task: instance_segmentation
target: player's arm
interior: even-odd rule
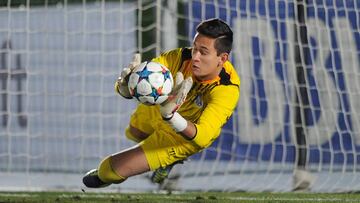
[[[191,77],[189,77],[184,80],[183,75],[180,71],[176,75],[174,87],[168,98],[164,103],[160,104],[160,112],[162,116],[163,120],[165,120],[176,132],[180,133],[187,139],[192,139],[196,133],[196,129],[195,125],[181,116],[177,111],[183,103],[185,101],[186,97],[192,86],[193,82]]]
[[[220,85],[213,89],[210,95],[210,100],[196,124],[194,124],[196,129],[196,134],[193,139],[193,142],[197,144],[201,148],[205,148],[209,146],[219,135],[222,127],[227,121],[230,117],[236,107],[239,97],[239,87],[234,85]]]
[[[179,108],[172,108],[177,105],[170,106],[170,109],[177,109],[171,113],[164,113],[167,112],[171,112],[162,106],[160,109],[164,120],[165,120],[173,127],[175,131],[183,135],[183,137],[189,140],[193,140],[200,148],[204,148],[210,145],[217,137],[220,133],[222,127],[226,122],[233,112],[236,106],[239,96],[239,91],[238,86],[230,85],[228,86],[219,86],[213,89],[209,96],[211,97],[210,101],[199,119],[198,123],[195,124],[189,121],[184,118],[178,113],[175,111]]]
[[[188,140],[193,140],[195,137],[197,132],[197,128],[196,128],[195,124],[189,121],[187,121],[187,126],[184,130],[180,132],[183,137]]]
[[[141,56],[139,53],[135,53],[137,54],[134,54],[133,58],[129,65],[121,71],[120,75],[116,81],[115,84],[115,91],[122,96],[127,99],[131,99],[132,97],[129,91],[128,87],[128,83],[129,77],[132,71],[133,70],[138,66],[140,65],[141,61]]]
[[[172,117],[168,120],[164,119],[165,120],[174,128],[176,132],[180,133],[185,139],[190,140],[194,139],[195,135],[196,137],[197,129],[195,125],[195,124],[190,121],[189,121],[182,117],[179,113],[175,112]]]

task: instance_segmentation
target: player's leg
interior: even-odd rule
[[[90,171],[84,176],[83,181],[86,186],[95,188],[108,186],[110,182],[111,183],[118,183],[125,180],[125,179],[133,174],[139,173],[142,171],[132,170],[129,173],[128,169],[132,167],[132,162],[131,158],[135,158],[135,160],[143,161],[147,159],[145,159],[143,153],[140,149],[140,147],[136,147],[116,154],[110,157],[105,158],[100,164],[98,168]],[[141,104],[139,105],[133,114],[131,115],[129,127],[126,129],[125,133],[127,138],[134,141],[139,143],[144,140],[155,131],[152,126],[153,122],[149,122],[156,118],[161,118],[157,106],[148,106]],[[104,176],[111,176],[110,180],[104,178]],[[139,169],[141,169],[141,165],[138,165]],[[105,175],[102,172],[106,171]],[[130,166],[128,165],[130,162]]]
[[[83,183],[88,187],[92,188],[96,188],[105,187],[113,183],[117,184],[125,181],[128,177],[143,173],[150,170],[147,160],[143,151],[140,146],[135,146],[135,147],[128,149],[107,157],[100,163],[98,169],[94,169],[88,172],[83,178]]]
[[[193,154],[196,150],[189,141],[186,140],[182,137],[174,132],[171,127],[165,124],[159,124],[155,126],[157,126],[160,130],[155,131],[152,135],[141,143],[147,157],[150,169],[154,171],[151,177],[151,181],[155,183],[161,183],[169,176],[170,172],[175,165],[181,163],[189,156]]]
[[[130,177],[136,175],[141,174],[150,170],[150,168],[147,159],[143,150],[139,145],[138,145],[134,147],[118,153],[111,156],[112,166],[114,171],[118,174],[123,177]]]
[[[126,130],[125,129],[125,134],[127,138],[138,143],[144,140],[151,134],[154,132],[153,123],[148,121],[152,121],[154,118],[159,117],[159,111],[157,106],[148,106],[141,104],[140,103],[135,112],[131,115],[130,119],[130,123]]]
[[[133,125],[130,124],[126,130],[125,129],[125,134],[127,138],[137,143],[141,142],[141,141],[146,139],[150,134],[144,132],[138,128],[133,126]]]
[[[151,177],[151,181],[154,183],[159,183],[159,184],[163,183],[165,179],[167,179],[173,167],[177,164],[183,164],[184,161],[182,159],[164,167],[161,167],[155,170],[152,175]]]

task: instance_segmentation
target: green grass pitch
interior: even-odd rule
[[[87,203],[114,203],[119,202],[156,203],[189,202],[193,203],[202,202],[217,202],[221,203],[226,202],[261,202],[265,203],[276,202],[355,202],[360,202],[360,194],[354,193],[283,193],[271,193],[267,192],[259,193],[237,192],[232,193],[220,192],[187,192],[179,194],[165,194],[143,193],[92,193],[57,192],[0,192],[0,203],[41,203]]]

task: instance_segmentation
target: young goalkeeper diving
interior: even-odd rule
[[[169,99],[160,105],[150,106],[139,104],[136,110],[131,116],[130,123],[125,133],[128,138],[139,143],[133,147],[117,153],[110,155],[103,159],[97,168],[90,171],[83,177],[83,182],[87,187],[94,188],[104,187],[114,183],[121,183],[129,177],[150,171],[155,171],[152,177],[153,182],[161,183],[168,175],[173,165],[206,148],[219,136],[221,129],[233,112],[238,103],[240,80],[234,68],[228,59],[232,48],[233,36],[232,30],[226,23],[219,19],[210,19],[200,23],[197,27],[197,32],[193,40],[192,48],[178,48],[164,53],[153,59],[169,68],[172,74],[176,75],[174,88]],[[130,99],[131,97],[127,87],[127,82],[131,71],[141,63],[140,55],[136,54],[129,66],[123,70],[115,85],[116,91],[124,97]]]

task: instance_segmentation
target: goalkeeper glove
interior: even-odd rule
[[[115,83],[115,91],[125,98],[130,99],[132,98],[128,88],[128,83],[129,77],[133,70],[139,66],[141,62],[141,56],[139,53],[135,53],[137,54],[134,54],[133,59],[129,65],[121,71],[120,75]]]
[[[176,112],[184,102],[188,93],[190,90],[192,86],[193,82],[191,77],[189,77],[184,80],[183,75],[180,71],[176,74],[175,85],[167,100],[164,103],[160,104],[160,112],[162,116],[162,118],[168,122],[175,130],[176,132],[180,132],[184,130],[187,126],[187,122],[180,114]]]

